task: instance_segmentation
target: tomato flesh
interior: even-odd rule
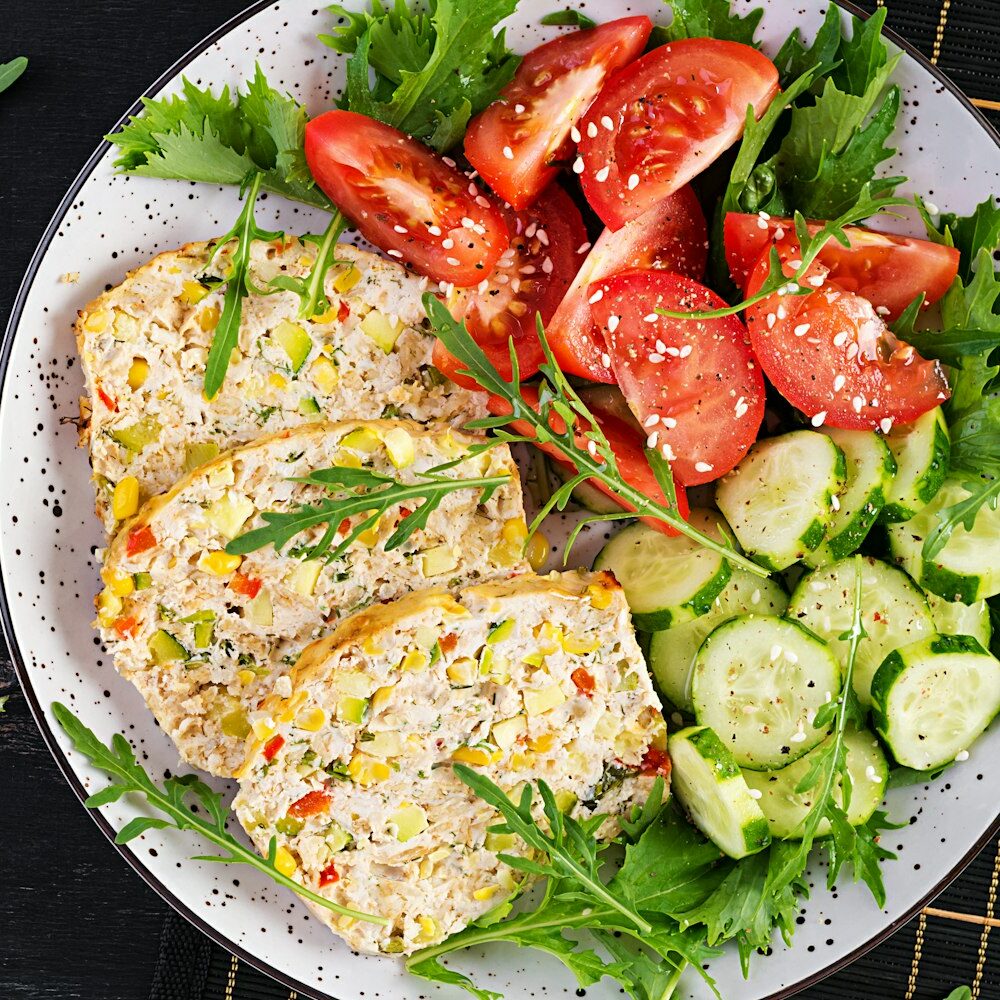
[[[581,180],[587,200],[609,228],[616,229],[645,212],[699,174],[742,134],[748,105],[759,118],[778,91],[778,72],[768,58],[748,45],[708,38],[692,38],[670,43],[652,51],[612,76],[581,122]]]
[[[306,818],[327,811],[332,801],[330,795],[320,790],[312,790],[291,804],[288,809],[288,815],[298,818]]]
[[[830,279],[828,269],[815,261],[802,280],[817,290],[807,295],[771,295],[746,310],[751,346],[769,380],[786,399],[812,420],[813,424],[850,429],[880,429],[886,434],[895,424],[907,424],[947,399],[951,393],[940,363],[922,358],[913,347],[896,338],[868,300],[843,288]],[[799,263],[796,240],[779,240],[775,245],[785,273],[791,277]],[[747,290],[751,296],[761,287],[769,271],[769,246],[751,273]]]
[[[658,308],[694,313],[726,306],[714,292],[685,276],[651,270],[634,270],[615,275],[590,287],[601,295],[591,308],[605,339],[616,379],[632,411],[648,435],[647,445],[659,448],[670,462],[676,480],[687,487],[717,480],[739,462],[756,439],[764,413],[765,389],[762,374],[751,352],[745,328],[735,317],[702,320],[673,319],[658,315]]]
[[[939,300],[949,288],[957,274],[960,254],[957,249],[919,239],[874,231],[863,227],[847,226],[844,231],[851,244],[849,249],[831,238],[821,251],[817,260],[827,268],[829,276],[840,288],[866,298],[892,323],[921,292],[925,295],[925,307]],[[740,288],[745,289],[752,269],[772,242],[794,232],[792,219],[728,212],[724,225],[725,254],[732,278]],[[809,232],[814,234],[823,226],[822,222],[809,221]]]
[[[546,328],[546,333],[555,358],[565,372],[611,385],[615,381],[603,339],[593,320],[589,302],[589,285],[619,271],[637,268],[652,268],[678,272],[696,279],[703,276],[707,258],[707,230],[705,218],[698,200],[690,186],[685,185],[651,210],[617,230],[605,229],[584,261],[572,284]]]
[[[555,177],[558,168],[553,164],[572,155],[570,134],[612,72],[632,61],[642,52],[653,26],[645,15],[612,21],[594,28],[570,32],[532,50],[523,59],[512,81],[501,91],[501,96],[470,123],[465,138],[465,156],[496,193],[518,210],[527,207]]]
[[[131,557],[137,555],[154,547],[158,543],[151,528],[147,525],[140,525],[130,530],[126,540],[126,556]]]
[[[474,288],[452,289],[445,303],[456,320],[464,320],[469,331],[496,369],[508,379],[511,375],[509,340],[513,337],[521,378],[529,378],[537,372],[545,356],[537,335],[536,314],[547,324],[566,292],[583,257],[577,252],[586,240],[586,231],[579,211],[572,200],[559,185],[551,185],[533,206],[521,213],[504,211],[511,242],[491,275]],[[454,367],[439,340],[434,346],[434,363],[441,371]]]
[[[645,455],[642,434],[623,419],[609,411],[599,409],[588,401],[588,407],[612,448],[622,477],[627,483],[648,498],[666,507],[670,505],[656,479]],[[598,479],[589,479],[590,484],[628,511],[635,510],[634,506],[622,500],[613,490]],[[489,410],[496,415],[507,415],[513,411],[508,400],[490,395],[488,402]],[[551,443],[536,442],[536,446],[566,467],[571,467],[561,450]],[[665,522],[653,517],[645,517],[641,519],[652,527],[669,535],[678,535],[677,530]],[[676,488],[678,514],[686,519],[689,510],[684,487],[678,484]],[[533,386],[522,386],[522,396],[527,404],[538,410],[538,392]],[[525,421],[515,420],[509,426],[514,433],[534,436],[531,426]],[[587,448],[587,441],[582,432],[584,428],[575,434],[578,447]],[[565,426],[558,418],[554,418],[551,425],[559,433]]]
[[[509,243],[505,221],[497,208],[453,165],[422,144],[399,131],[358,113],[336,110],[322,114],[305,125],[305,152],[309,168],[318,185],[357,227],[364,237],[395,259],[434,279],[462,287],[475,285],[491,272]]]

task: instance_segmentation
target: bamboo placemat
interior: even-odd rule
[[[805,1000],[942,1000],[958,985],[970,986],[973,1000],[1000,1000],[1000,841],[990,845],[938,899],[898,932],[844,970],[799,994]],[[887,25],[910,42],[958,84],[995,127],[1000,126],[1000,0],[881,0],[858,3],[862,8],[888,7]],[[171,913],[165,922],[151,1000],[298,1000],[298,994],[281,986],[215,944],[181,918]]]

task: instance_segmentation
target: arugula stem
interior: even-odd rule
[[[341,212],[335,211],[319,245],[313,267],[305,283],[305,291],[300,306],[299,315],[303,318],[310,318],[329,306],[325,293],[325,278],[331,264],[330,256],[346,225],[346,220]]]

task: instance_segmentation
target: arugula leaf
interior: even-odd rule
[[[972,990],[968,987],[960,987],[952,991],[944,1000],[972,1000]]]
[[[349,909],[312,891],[280,872],[275,865],[277,839],[272,837],[267,858],[262,858],[227,831],[228,809],[222,804],[222,794],[214,791],[193,773],[167,778],[160,788],[137,761],[132,746],[122,734],[115,734],[110,745],[105,745],[64,705],[55,701],[51,707],[55,719],[66,733],[75,749],[88,759],[93,766],[111,776],[113,782],[88,798],[84,804],[89,808],[96,808],[116,801],[128,794],[139,794],[151,806],[166,817],[135,817],[118,832],[114,842],[124,844],[150,829],[174,828],[180,831],[192,831],[227,853],[217,856],[197,856],[191,859],[224,864],[245,864],[265,874],[279,884],[318,905],[341,915],[385,926],[391,922],[386,918]],[[204,811],[204,816],[187,804],[192,798]]]
[[[328,46],[349,56],[343,106],[398,128],[443,152],[459,142],[471,117],[484,109],[511,79],[521,59],[507,49],[504,31],[496,26],[514,11],[518,0],[431,0],[428,12],[411,11],[406,0],[396,0],[390,8],[375,0],[370,13],[351,13],[336,3],[327,9],[347,22],[319,39]]]
[[[597,26],[597,22],[579,10],[569,8],[564,10],[550,13],[540,18],[540,24],[547,26],[570,26],[582,29],[591,29]]]
[[[313,505],[301,505],[288,512],[263,512],[265,526],[243,533],[227,543],[226,552],[242,556],[271,544],[279,552],[294,536],[323,525],[327,528],[319,541],[304,548],[307,558],[323,558],[329,562],[338,560],[363,533],[375,527],[382,516],[405,502],[422,500],[416,509],[402,517],[384,544],[385,551],[392,551],[405,543],[415,531],[425,527],[429,518],[448,494],[463,490],[474,490],[479,492],[477,503],[486,503],[500,487],[509,481],[508,474],[479,478],[455,479],[440,475],[441,467],[422,473],[416,483],[406,484],[366,468],[333,467],[314,471],[296,481],[323,487],[334,495]],[[360,521],[350,525],[342,541],[330,550],[343,522],[360,515]]]
[[[27,67],[28,61],[26,57],[21,56],[9,61],[5,63],[0,63],[0,94],[7,89],[23,74]]]
[[[664,0],[671,9],[673,17],[668,27],[655,27],[651,44],[659,45],[685,38],[706,37],[732,41],[755,46],[754,36],[763,14],[763,9],[756,8],[743,17],[735,13],[731,8],[730,0]]]

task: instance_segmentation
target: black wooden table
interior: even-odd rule
[[[121,860],[64,783],[32,720],[0,640],[0,695],[11,694],[0,720],[0,908],[0,994],[3,1000],[147,1000],[166,906]],[[238,0],[177,0],[136,3],[131,0],[0,0],[0,63],[22,53],[31,59],[27,73],[0,97],[0,331],[4,327],[19,282],[40,235],[61,198],[100,138],[170,63],[245,4]]]

